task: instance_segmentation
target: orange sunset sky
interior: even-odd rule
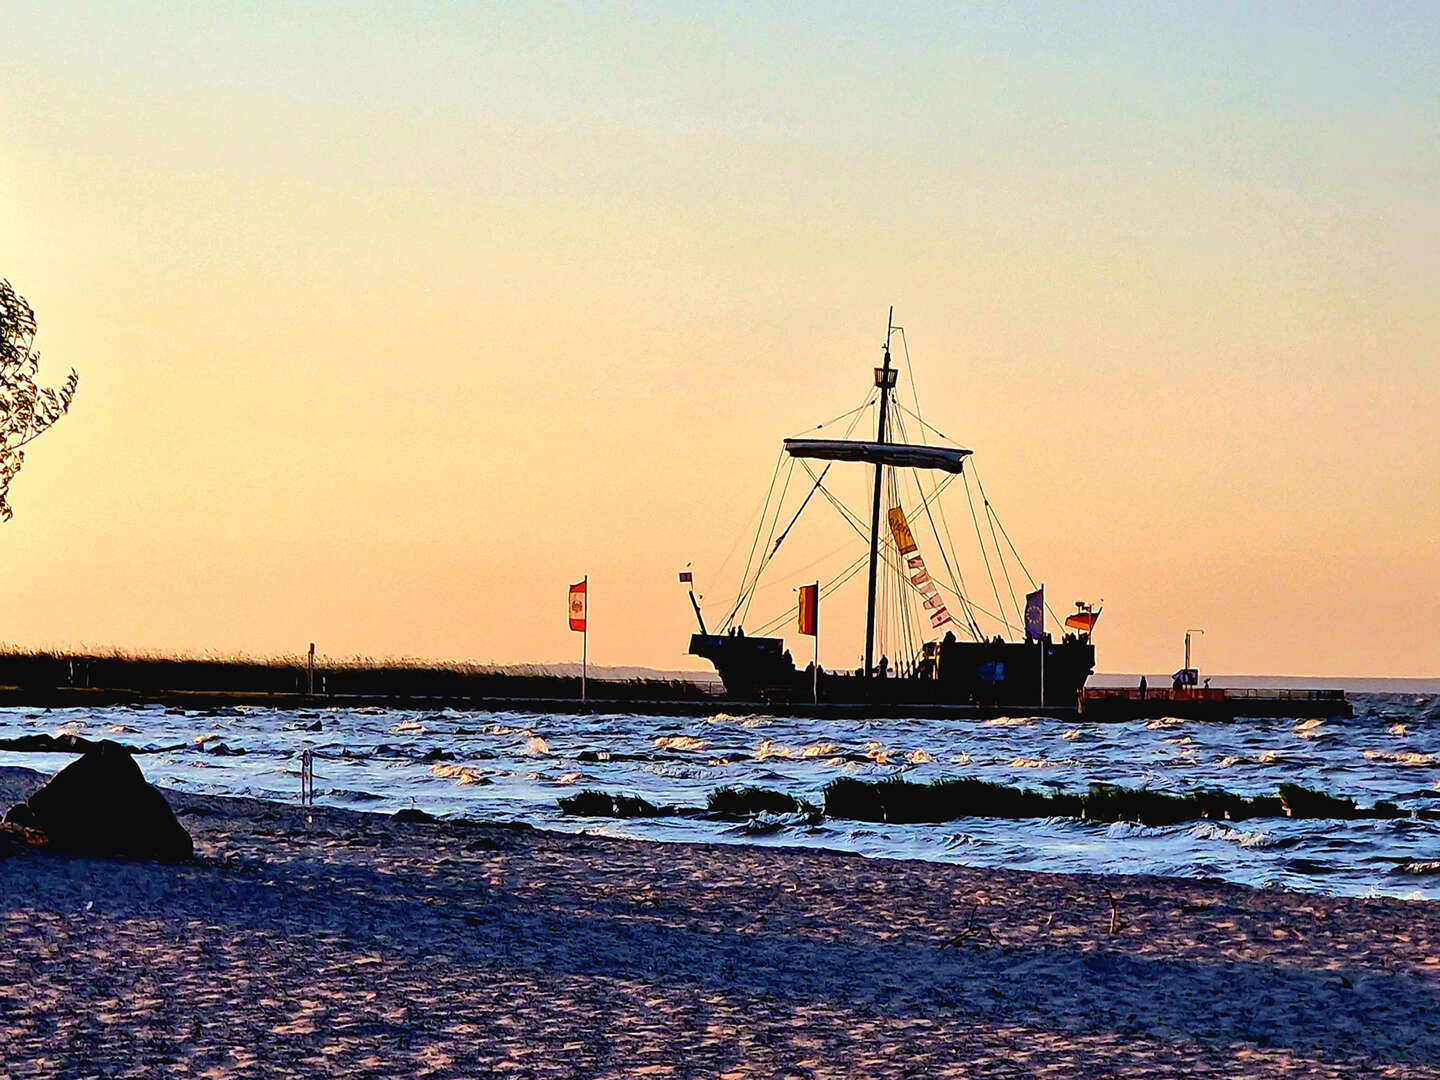
[[[73,412],[32,447],[0,534],[5,643],[276,654],[447,658],[502,662],[578,660],[580,639],[565,628],[565,586],[591,576],[591,662],[700,669],[683,651],[694,620],[675,573],[691,562],[712,617],[734,593],[738,571],[782,439],[860,404],[894,303],[928,420],[970,449],[1003,523],[1057,611],[1104,598],[1098,669],[1166,671],[1179,665],[1183,631],[1203,627],[1196,659],[1211,672],[1424,676],[1440,675],[1440,304],[1440,22],[1430,5],[1010,5],[714,7],[702,15],[674,5],[255,5],[139,10],[120,5],[30,5],[7,17],[7,61],[0,69],[0,271],[37,309],[45,381],[81,372]],[[824,507],[756,604],[755,624],[793,604],[792,588],[855,556]],[[859,582],[822,612],[821,662],[853,667],[864,643]],[[859,508],[866,478],[855,470],[836,487]]]

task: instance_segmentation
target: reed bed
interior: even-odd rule
[[[309,682],[305,656],[254,657],[242,654],[171,654],[117,650],[54,651],[0,648],[0,686],[38,692],[71,687],[153,693],[180,691],[286,694],[306,694]],[[532,664],[504,666],[463,661],[360,657],[344,659],[317,657],[313,685],[317,696],[358,696],[569,699],[581,697],[581,678],[560,667]],[[607,678],[600,672],[588,679],[588,696],[610,701],[701,700],[710,697],[699,683],[679,678]]]

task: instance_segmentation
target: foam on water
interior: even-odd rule
[[[1440,823],[1419,820],[1203,822],[1166,827],[1098,824],[1070,819],[972,819],[940,825],[871,824],[770,814],[740,825],[697,817],[609,821],[561,816],[555,800],[585,787],[642,797],[653,803],[699,808],[718,786],[763,785],[819,805],[824,785],[839,776],[874,779],[903,774],[917,783],[955,775],[1046,789],[1081,791],[1092,781],[1175,792],[1218,787],[1244,795],[1271,794],[1282,781],[1354,798],[1364,806],[1388,798],[1405,810],[1440,808],[1440,697],[1355,694],[1356,717],[1317,722],[1262,718],[1225,724],[1167,722],[1106,725],[1018,716],[990,722],[897,719],[842,721],[718,713],[698,718],[363,708],[286,711],[245,707],[200,713],[154,707],[56,710],[0,709],[0,738],[64,730],[89,738],[117,737],[137,747],[179,747],[138,759],[148,778],[192,792],[298,800],[299,755],[314,752],[319,802],[388,812],[414,806],[438,815],[526,821],[543,827],[654,839],[835,847],[872,856],[916,858],[1038,870],[1179,874],[1360,895],[1379,893],[1440,899]],[[0,753],[0,763],[54,772],[72,760],[69,755]]]

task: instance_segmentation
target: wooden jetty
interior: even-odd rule
[[[1114,722],[1171,717],[1201,721],[1229,722],[1251,717],[1331,718],[1353,716],[1353,707],[1343,691],[1330,689],[1280,689],[1192,688],[1139,690],[1135,688],[1088,688],[1076,705],[1032,705],[839,703],[775,700],[746,701],[719,694],[698,699],[606,699],[603,684],[592,683],[588,701],[573,697],[526,697],[412,693],[318,695],[245,691],[100,689],[75,687],[35,688],[0,687],[0,707],[56,708],[159,705],[170,708],[209,709],[241,706],[283,709],[337,709],[371,707],[422,709],[452,708],[536,713],[707,716],[720,712],[860,720],[874,718],[984,720],[1012,715],[1062,720]]]

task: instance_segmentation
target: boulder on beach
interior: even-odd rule
[[[179,824],[164,797],[147,782],[125,746],[105,739],[54,776],[24,803],[13,807],[5,816],[5,822],[42,832],[52,849],[73,853],[173,861],[188,859],[194,851],[189,833]]]

